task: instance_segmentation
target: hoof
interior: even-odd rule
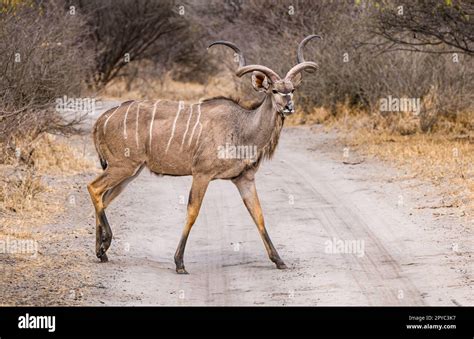
[[[97,252],[96,253],[97,258],[99,258],[101,262],[107,262],[108,260],[108,258],[103,247],[101,246]]]
[[[108,262],[108,258],[106,254],[104,253],[102,254],[97,254],[97,256],[100,260],[100,262],[105,263],[103,262]]]
[[[280,263],[276,263],[276,265],[278,269],[286,269],[288,268],[284,262],[278,262]]]
[[[177,275],[178,274],[189,274],[185,269],[184,267],[180,268],[176,268]]]
[[[102,263],[107,262],[108,262],[108,258],[106,254],[105,253],[99,258]]]

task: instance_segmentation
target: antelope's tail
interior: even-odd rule
[[[104,157],[100,149],[98,139],[98,131],[99,121],[97,121],[94,126],[93,131],[93,140],[95,148],[99,158],[102,169],[105,170],[107,167],[107,162]]]

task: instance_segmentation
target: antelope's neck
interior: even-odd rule
[[[277,111],[276,107],[274,107],[271,96],[267,95],[261,105],[255,109],[248,135],[253,137],[253,141],[258,150],[260,155],[267,158],[270,158],[275,150],[279,139],[281,130],[283,126],[283,118]]]

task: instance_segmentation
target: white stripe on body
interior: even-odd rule
[[[133,105],[136,102],[132,102],[128,107],[125,114],[124,119],[124,137],[125,141],[127,139],[126,122],[128,114],[128,113],[130,109]]]
[[[190,146],[196,129],[199,124],[202,132],[202,124],[200,123],[201,109],[201,101],[198,105],[198,114],[195,125],[194,126],[188,143],[188,147]]]
[[[191,104],[190,107],[190,112],[189,117],[187,121],[186,129],[183,135],[182,141],[180,149],[180,151],[182,151],[186,136],[189,129],[189,127],[193,112],[193,104]]]
[[[174,120],[170,137],[168,141],[167,148],[166,146],[165,154],[168,152],[171,142],[174,136],[176,125],[176,123],[180,114],[181,111],[184,106],[184,105],[183,101],[180,101],[179,100],[177,113]]]
[[[152,137],[152,133],[154,120],[156,111],[157,105],[161,100],[157,100],[154,105],[153,109],[152,118],[150,123],[149,136],[149,149],[151,153]]]
[[[103,128],[103,132],[105,136],[107,124],[109,120],[118,110],[121,106],[121,103],[107,118],[105,122]]]
[[[136,117],[136,127],[135,136],[137,149],[139,146],[139,138],[138,131],[139,115],[139,111],[140,105],[141,103],[139,102],[137,106]]]
[[[201,123],[199,125],[200,129],[199,132],[195,145],[199,145],[198,144],[201,134],[203,127]]]

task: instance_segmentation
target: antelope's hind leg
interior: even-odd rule
[[[105,209],[115,197],[117,197],[127,184],[137,176],[143,167],[120,168],[108,166],[106,170],[87,186],[95,209],[96,217],[96,256],[103,262],[109,261],[106,252],[110,246],[113,234],[105,213]]]

